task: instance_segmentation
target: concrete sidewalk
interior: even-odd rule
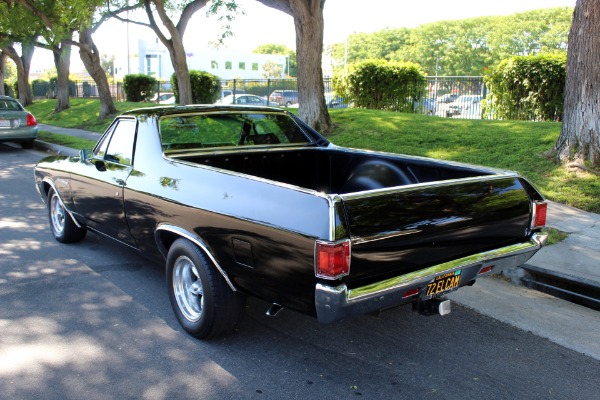
[[[567,238],[559,243],[542,248],[536,255],[518,270],[518,275],[527,286],[600,310],[600,215],[587,212],[554,202],[548,202],[548,211],[547,226],[560,230],[569,234]]]
[[[542,248],[537,254],[524,265],[512,271],[505,271],[506,275],[516,284],[521,284],[600,310],[600,215],[587,212],[554,202],[549,202],[548,211],[547,226],[569,233],[569,237],[560,243]],[[54,133],[65,134],[93,140],[98,140],[102,134],[78,129],[61,128],[49,125],[39,124],[39,129]],[[79,151],[69,148],[36,141],[37,146],[44,149],[69,155],[75,155]]]
[[[48,131],[46,132],[68,135],[86,139],[97,141],[102,135],[102,134],[81,129],[63,128],[45,124],[38,124],[38,129],[44,131]]]

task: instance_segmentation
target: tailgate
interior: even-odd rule
[[[530,199],[517,176],[488,176],[482,178],[452,181],[436,184],[415,185],[401,188],[342,195],[352,242],[352,253],[349,283],[351,287],[366,284],[386,278],[401,275],[482,251],[521,241],[529,234],[530,214]]]

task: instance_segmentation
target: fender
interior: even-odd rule
[[[155,240],[158,248],[164,257],[166,258],[168,249],[164,245],[160,237],[161,231],[164,231],[172,233],[180,237],[186,238],[198,246],[209,258],[214,265],[225,280],[234,293],[239,291],[231,281],[227,274],[218,263],[215,257],[209,249],[208,245],[198,236],[180,227],[165,223],[160,223],[155,231]]]
[[[54,191],[56,193],[60,203],[64,210],[66,210],[70,217],[77,227],[81,228],[83,227],[74,215],[72,211],[66,206],[62,198],[61,193],[57,188],[54,182],[50,178],[46,177],[41,182],[50,186]],[[39,193],[45,203],[47,203],[47,195],[48,191],[42,192],[40,188],[36,185]],[[42,195],[45,194],[46,196]]]

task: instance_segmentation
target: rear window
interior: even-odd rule
[[[16,101],[8,99],[3,99],[1,100],[0,101],[0,110],[4,110],[19,111],[23,110],[19,103]]]
[[[162,147],[165,153],[175,153],[192,149],[205,149],[254,146],[279,146],[305,144],[311,143],[311,141],[291,118],[283,114],[260,113],[227,113],[225,114],[191,114],[162,117],[159,122]]]

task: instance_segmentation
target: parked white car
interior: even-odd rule
[[[459,114],[462,118],[481,118],[481,95],[460,95],[454,102],[450,103],[446,109],[446,117],[451,117]]]

